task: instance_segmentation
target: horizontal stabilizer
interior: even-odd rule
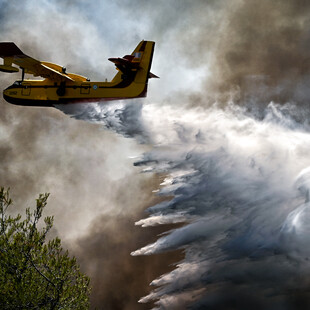
[[[122,58],[127,60],[131,62],[132,62],[135,57],[134,55],[126,55]]]
[[[128,59],[128,56],[131,57],[130,55],[127,55],[122,58],[109,58],[108,60],[112,62],[117,66],[121,66],[126,68],[127,69],[131,70],[132,69],[136,69],[140,66],[138,65],[140,64],[131,62],[132,61]],[[133,56],[132,60],[134,58]]]

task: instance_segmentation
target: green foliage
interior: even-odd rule
[[[36,208],[32,213],[29,208],[26,211],[26,217],[23,221],[20,214],[15,217],[9,216],[7,213],[8,208],[12,205],[12,201],[9,196],[9,191],[2,188],[0,190],[0,309],[89,309],[89,296],[90,292],[89,283],[89,278],[84,275],[80,272],[75,258],[69,258],[68,251],[64,251],[61,247],[61,240],[58,238],[48,241],[46,239],[48,233],[53,225],[53,217],[46,217],[44,220],[45,225],[42,229],[38,229],[38,224],[41,218],[43,209],[46,205],[49,194],[41,194],[36,201]]]

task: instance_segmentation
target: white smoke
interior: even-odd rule
[[[207,305],[216,309],[246,294],[250,300],[242,299],[246,306],[240,304],[238,309],[245,309],[252,302],[263,302],[266,309],[285,304],[285,292],[294,286],[295,281],[308,271],[309,216],[310,160],[308,153],[310,146],[310,136],[307,126],[295,121],[297,112],[293,105],[282,106],[271,103],[258,114],[230,103],[223,109],[215,105],[209,109],[195,108],[185,110],[180,106],[149,104],[142,106],[139,102],[122,103],[92,104],[71,107],[70,114],[74,117],[99,123],[127,137],[135,137],[139,142],[153,145],[152,149],[136,161],[134,165],[144,167],[142,171],[165,174],[166,178],[159,189],[153,189],[159,195],[166,196],[167,200],[149,208],[147,218],[139,220],[136,224],[145,227],[163,224],[184,223],[182,227],[169,231],[153,243],[134,251],[131,255],[149,255],[183,248],[184,260],[178,263],[174,271],[155,280],[151,284],[158,287],[148,296],[141,298],[140,302],[156,301],[157,309],[179,309],[189,304],[194,309]],[[225,299],[221,290],[225,290]]]

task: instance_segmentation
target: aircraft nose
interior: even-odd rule
[[[13,86],[11,86],[7,88],[3,91],[3,98],[8,102],[12,104],[16,104],[14,99],[17,94],[17,90],[13,90],[15,89],[11,87]]]
[[[8,92],[6,88],[3,92],[3,97],[7,102],[11,103],[10,100],[11,98],[8,94]]]

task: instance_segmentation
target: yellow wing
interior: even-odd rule
[[[4,59],[3,65],[0,65],[0,71],[7,72],[17,72],[20,70],[17,68],[12,66],[12,64],[17,64],[20,68],[24,69],[25,73],[33,74],[35,76],[40,76],[44,78],[52,80],[56,82],[75,81],[84,81],[88,80],[85,77],[74,74],[66,73],[64,68],[58,65],[52,63],[44,62],[39,61],[26,55],[12,42],[0,42],[0,57]]]

